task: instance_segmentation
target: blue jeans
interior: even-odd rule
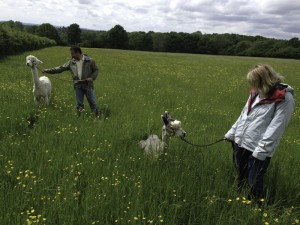
[[[262,198],[265,198],[265,194],[263,184],[263,178],[266,171],[270,162],[271,157],[267,157],[264,161],[254,158],[252,155],[252,152],[240,147],[234,142],[233,147],[234,147],[235,161],[238,173],[238,190],[241,191],[243,187],[247,186],[250,188],[251,194],[254,198],[254,200],[258,200]]]
[[[98,111],[98,108],[96,104],[96,100],[94,92],[94,89],[91,87],[85,86],[87,87],[75,87],[76,102],[77,102],[76,106],[77,110],[81,111],[84,107],[84,95],[86,96],[87,100],[92,111]]]

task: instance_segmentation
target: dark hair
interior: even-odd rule
[[[80,47],[78,46],[72,46],[70,49],[70,51],[74,51],[73,52],[82,54],[82,51]]]

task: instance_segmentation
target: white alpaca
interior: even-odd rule
[[[49,78],[45,76],[39,77],[38,75],[37,68],[37,64],[42,63],[42,61],[41,61],[34,56],[30,55],[29,54],[26,58],[26,65],[31,68],[32,72],[33,82],[34,82],[33,89],[34,101],[36,105],[45,105],[45,106],[49,105],[50,101],[52,87]]]
[[[169,141],[171,137],[184,138],[186,134],[186,132],[182,129],[180,121],[174,119],[170,116],[169,112],[166,111],[164,115],[162,115],[162,120],[164,124],[162,128],[162,140],[160,140],[158,136],[154,134],[152,134],[145,140],[141,140],[140,143],[140,147],[144,150],[146,154],[152,154],[156,156],[160,153],[166,152],[168,149],[169,145]]]

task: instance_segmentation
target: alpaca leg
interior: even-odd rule
[[[162,144],[162,148],[164,149],[162,149],[164,153],[167,153],[169,147],[169,143],[167,142],[163,142]]]
[[[48,106],[49,104],[49,98],[50,97],[46,96],[44,98],[45,105]]]
[[[49,104],[51,100],[51,91],[52,89],[50,79],[49,81],[48,92],[47,91],[48,103]]]
[[[39,102],[35,96],[34,97],[34,101],[37,106],[39,105]]]
[[[162,131],[162,143],[163,151],[166,153],[169,147],[169,143],[170,137],[167,130],[165,126],[163,126]]]

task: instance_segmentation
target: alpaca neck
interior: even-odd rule
[[[166,130],[163,130],[162,133],[162,148],[163,150],[167,150],[169,146],[169,143],[170,137],[167,133]]]
[[[38,74],[36,66],[34,66],[31,68],[32,72],[33,81],[36,86],[39,86],[40,81],[39,80]]]

